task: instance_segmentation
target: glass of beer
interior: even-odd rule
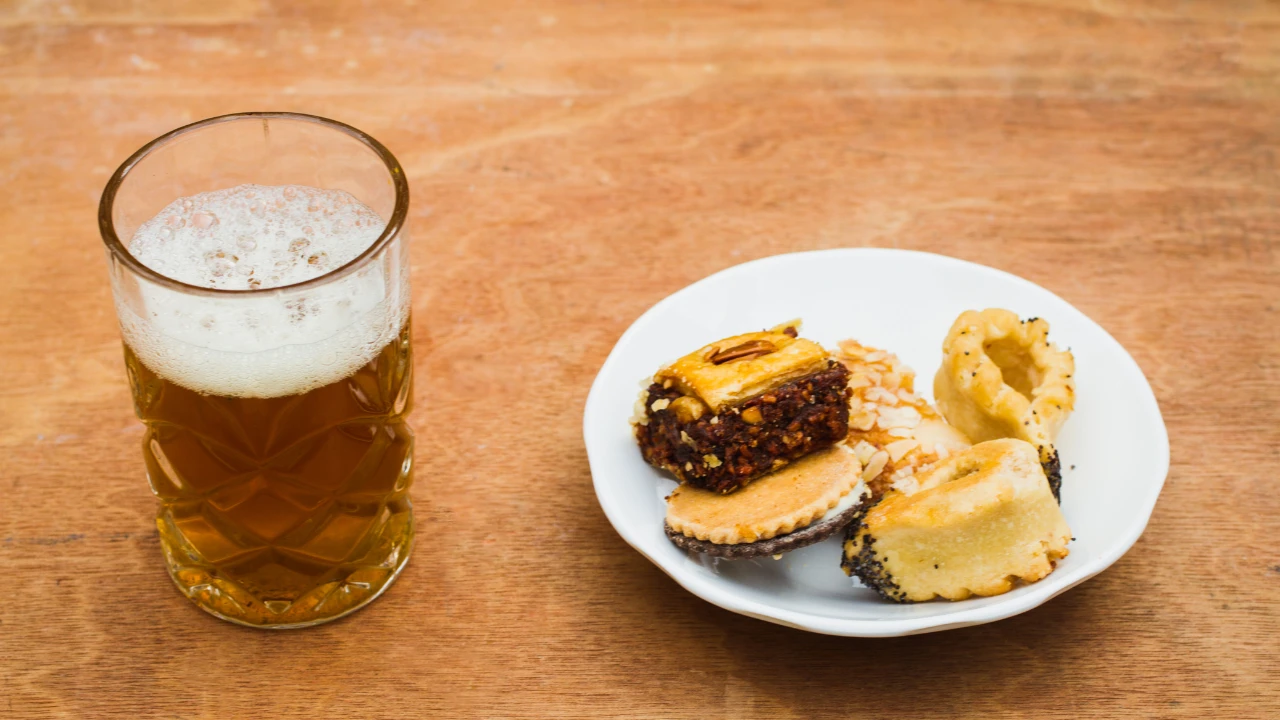
[[[156,523],[167,569],[179,589],[205,611],[232,622],[266,628],[303,627],[336,619],[368,603],[388,587],[409,559],[414,529],[410,495],[414,437],[406,421],[412,398],[409,266],[407,247],[408,186],[401,166],[382,144],[353,127],[318,117],[287,113],[245,113],[208,119],[170,132],[141,148],[116,171],[103,192],[99,215],[135,411],[146,427],[142,447],[148,480],[160,504]]]

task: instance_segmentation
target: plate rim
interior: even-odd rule
[[[662,298],[638,316],[618,338],[594,378],[583,409],[583,438],[597,501],[615,531],[630,546],[692,594],[726,610],[776,624],[822,634],[851,637],[892,637],[940,631],[997,621],[1031,610],[1106,570],[1130,550],[1144,532],[1168,476],[1170,461],[1169,435],[1153,389],[1133,356],[1109,332],[1085,313],[1049,289],[1009,272],[955,257],[923,251],[891,248],[866,247],[813,250],[771,255],[730,266],[702,278]],[[602,379],[619,357],[619,348],[645,324],[645,320],[704,285],[750,270],[755,266],[783,260],[838,255],[916,256],[930,262],[951,263],[1044,292],[1076,311],[1119,351],[1124,360],[1125,371],[1139,379],[1143,403],[1159,422],[1158,451],[1152,470],[1159,476],[1141,502],[1142,513],[1136,513],[1120,541],[1052,585],[1041,582],[1031,585],[1031,591],[993,604],[928,617],[880,620],[837,618],[782,608],[741,596],[700,575],[663,563],[646,552],[640,539],[629,532],[621,516],[626,512],[602,492],[603,460],[592,455],[593,438],[597,433],[590,419],[601,411]]]

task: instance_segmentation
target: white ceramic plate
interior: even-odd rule
[[[1029,610],[1106,569],[1126,552],[1142,534],[1167,474],[1169,457],[1167,433],[1152,390],[1134,360],[1107,332],[1065,301],[1033,283],[994,269],[934,254],[884,249],[846,249],[774,256],[727,269],[667,297],[641,316],[619,340],[594,381],[585,409],[584,434],[597,497],[608,518],[623,539],[695,595],[731,611],[793,627],[834,635],[874,637],[907,635],[991,622]],[[839,567],[839,537],[772,559],[721,561],[678,549],[663,535],[664,499],[676,482],[642,461],[628,422],[643,381],[665,363],[713,340],[802,317],[804,336],[830,346],[847,337],[894,352],[918,373],[916,391],[928,395],[941,360],[941,343],[954,318],[965,309],[1008,308],[1022,316],[1048,319],[1053,342],[1072,349],[1076,362],[1077,406],[1057,440],[1063,469],[1062,507],[1075,537],[1069,556],[1048,578],[997,597],[903,605],[888,603],[848,578]]]

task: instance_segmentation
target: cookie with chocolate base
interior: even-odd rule
[[[866,492],[861,463],[849,447],[841,444],[801,459],[755,481],[733,494],[726,495],[686,485],[677,488],[667,497],[668,509],[664,528],[669,540],[684,549],[723,558],[745,558],[780,554],[821,541],[843,529],[852,522]]]
[[[674,531],[669,525],[663,524],[667,537],[676,545],[682,549],[728,559],[745,559],[766,556],[775,556],[815,544],[841,532],[851,524],[863,508],[860,501],[830,517],[802,529],[771,538],[750,543],[722,544],[699,540]],[[858,499],[864,499],[859,492]]]

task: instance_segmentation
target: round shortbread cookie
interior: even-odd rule
[[[753,543],[787,534],[806,527],[824,516],[860,484],[862,467],[857,457],[846,445],[840,444],[796,461],[767,476],[758,479],[734,493],[725,495],[685,485],[676,488],[667,499],[666,524],[675,534],[720,545]]]
[[[742,559],[777,555],[820,542],[842,531],[852,523],[862,509],[862,502],[855,502],[849,507],[831,517],[827,518],[796,531],[752,543],[718,544],[686,536],[671,529],[669,525],[663,526],[667,536],[674,544],[683,549],[729,559]],[[864,493],[858,492],[859,499]]]

